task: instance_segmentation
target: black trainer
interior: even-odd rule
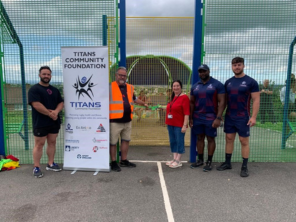
[[[55,172],[59,172],[63,170],[58,166],[59,165],[53,162],[53,164],[51,165],[47,164],[46,170],[50,170]]]
[[[121,160],[120,165],[122,167],[130,167],[131,168],[136,167],[136,164],[132,163],[127,160]]]
[[[116,161],[112,161],[110,164],[111,168],[112,171],[119,172],[121,171],[121,169],[118,165]]]
[[[248,177],[249,175],[247,166],[242,166],[240,176],[243,177]]]
[[[191,168],[193,169],[203,165],[204,164],[203,160],[200,160],[200,159],[195,163],[191,164],[190,167]]]
[[[43,177],[43,173],[41,171],[39,167],[34,167],[33,171],[33,175],[35,178],[39,178]]]
[[[203,171],[206,172],[207,172],[212,170],[211,162],[212,163],[211,161],[207,161],[206,164],[207,165],[203,167]]]
[[[223,163],[218,167],[216,169],[219,171],[223,171],[227,169],[232,169],[232,168],[231,164],[229,164],[225,162]]]

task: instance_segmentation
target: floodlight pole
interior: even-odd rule
[[[201,63],[202,57],[202,34],[203,36],[202,29],[203,8],[203,0],[196,0],[195,3],[195,9],[194,30],[193,56],[192,69],[192,80],[191,78],[192,85],[199,81],[199,77],[198,72],[197,70]],[[192,129],[191,130],[190,151],[190,157],[189,161],[192,162],[196,162],[196,158],[197,154],[196,147],[197,139]]]

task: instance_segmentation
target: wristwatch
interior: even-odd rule
[[[217,116],[216,119],[221,120],[223,119],[219,116]]]

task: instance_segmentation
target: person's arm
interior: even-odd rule
[[[225,94],[218,94],[218,108],[217,117],[213,122],[212,127],[215,128],[219,127],[221,125],[222,117],[223,112],[225,108]]]
[[[50,117],[54,120],[56,120],[58,117],[59,112],[63,109],[64,103],[65,102],[60,102],[57,106],[55,110],[49,110],[50,112],[49,117]]]
[[[50,116],[51,111],[46,108],[42,103],[38,102],[32,102],[31,104],[33,107],[35,109],[40,113],[47,116]]]
[[[193,125],[193,117],[195,105],[195,98],[192,94],[190,97],[190,111],[189,122],[189,126],[192,127]]]
[[[255,93],[251,93],[251,97],[253,101],[252,116],[249,120],[247,125],[250,125],[251,127],[255,125],[256,123],[257,113],[258,115],[260,104],[260,93],[258,92],[253,92]]]
[[[140,105],[142,105],[148,107],[148,105],[144,102],[141,100],[137,98],[133,101],[136,101],[134,102]]]
[[[187,129],[188,125],[189,115],[185,115],[184,118],[183,126],[181,130],[182,133],[185,133]]]

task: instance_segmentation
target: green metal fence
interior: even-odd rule
[[[32,151],[34,144],[34,140],[32,132],[31,113],[31,109],[26,103],[28,90],[31,85],[39,82],[38,71],[41,65],[49,65],[53,71],[51,83],[63,91],[61,57],[60,48],[63,46],[99,46],[106,45],[109,38],[110,58],[110,65],[116,62],[115,54],[117,49],[116,32],[116,24],[115,19],[117,8],[117,0],[111,0],[88,1],[82,0],[45,0],[41,1],[37,0],[14,0],[16,1],[2,0],[1,5],[1,48],[3,65],[2,86],[4,90],[4,100],[3,102],[7,149],[5,153],[14,155],[19,158],[21,163],[32,163]],[[58,138],[57,147],[56,162],[63,162],[63,147],[64,139],[63,126]],[[44,152],[42,163],[46,163],[47,158]],[[23,48],[23,53],[20,49],[20,42]],[[22,67],[22,57],[24,60],[24,67]],[[27,110],[27,118],[23,115]],[[22,80],[22,71],[24,75]],[[28,129],[26,130],[26,121]]]
[[[287,70],[290,45],[296,35],[296,1],[266,0],[242,0],[238,1],[230,0],[206,0],[205,5],[204,28],[204,51],[205,49],[204,62],[211,67],[211,75],[224,82],[233,75],[231,68],[231,59],[236,56],[240,56],[245,58],[245,73],[257,80],[260,85],[260,89],[266,91],[261,93],[261,105],[259,114],[257,118],[257,125],[251,129],[250,145],[251,149],[250,157],[250,161],[263,162],[296,162],[296,138],[294,134],[287,140],[285,149],[281,149],[281,141],[283,121],[283,106],[280,100],[280,91],[285,84],[287,77]],[[223,159],[225,142],[222,140],[215,154],[215,160]],[[236,140],[234,155],[234,159],[240,161],[241,159],[239,142]],[[296,74],[296,59],[294,54],[293,60],[292,73]],[[269,80],[269,88],[264,88],[263,85],[264,80]],[[273,92],[272,95],[266,94],[268,89]]]
[[[5,99],[3,104],[5,108],[4,113],[7,142],[7,154],[12,154],[20,158],[21,163],[32,163],[33,136],[32,132],[30,107],[23,103],[27,91],[31,85],[38,82],[38,70],[41,65],[49,65],[53,70],[52,83],[62,90],[62,80],[60,50],[60,46],[98,46],[106,44],[106,22],[107,24],[107,41],[109,49],[111,70],[110,75],[112,80],[118,59],[117,7],[116,0],[79,1],[69,0],[58,1],[54,0],[17,0],[13,1],[1,0],[13,28],[23,46],[22,54],[17,38],[9,28],[1,10],[1,53],[3,64],[3,71],[2,80]],[[288,138],[286,149],[281,149],[283,107],[280,101],[280,91],[286,80],[289,49],[290,44],[296,34],[296,1],[268,0],[239,0],[204,0],[205,5],[203,13],[204,23],[204,62],[211,67],[211,75],[224,83],[229,78],[233,76],[230,61],[234,56],[244,56],[246,63],[245,73],[256,79],[262,85],[264,80],[268,79],[271,87],[273,104],[268,104],[264,101],[262,107],[273,112],[266,112],[264,124],[261,109],[257,121],[257,126],[252,128],[250,142],[251,150],[250,161],[263,162],[296,162],[296,138],[294,134]],[[193,18],[149,18],[127,18],[127,67],[130,72],[129,81],[135,85],[137,94],[143,91],[149,98],[152,106],[166,104],[166,93],[171,79],[179,78],[183,80],[185,93],[189,91],[190,69],[192,65],[193,33]],[[133,122],[133,132],[131,145],[168,145],[168,138],[166,129],[163,125],[163,113],[162,109],[144,110],[139,107],[139,111],[135,115]],[[213,161],[223,161],[225,142],[223,128],[218,128],[217,149]],[[63,162],[63,127],[58,139],[56,161]],[[233,161],[241,161],[240,150],[240,144],[236,140]],[[25,135],[24,106],[27,111],[28,135],[27,140]],[[25,84],[21,88],[22,78],[22,55],[24,59]],[[294,55],[292,63],[292,73],[296,73]],[[186,145],[189,145],[189,132],[186,136]],[[46,163],[46,155],[43,155],[42,163]]]

